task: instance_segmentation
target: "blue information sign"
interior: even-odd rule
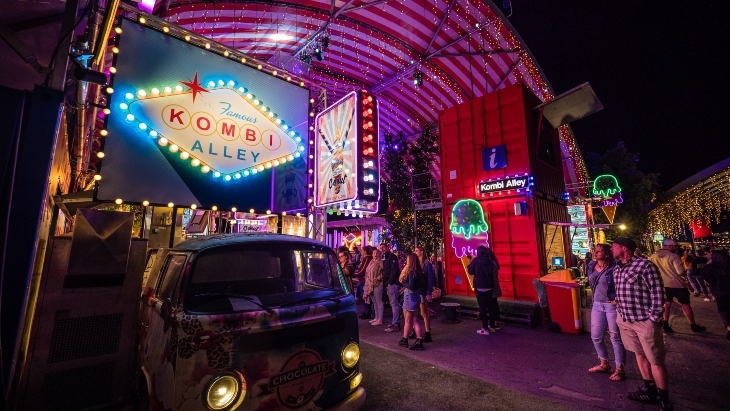
[[[501,145],[497,146],[482,149],[483,169],[487,171],[504,168],[507,166],[505,145]]]

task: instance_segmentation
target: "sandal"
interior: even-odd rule
[[[608,362],[601,362],[600,364],[590,368],[587,372],[596,373],[608,373],[612,370]]]
[[[612,381],[624,381],[626,377],[625,376],[625,372],[622,366],[617,366],[614,371],[609,378]]]

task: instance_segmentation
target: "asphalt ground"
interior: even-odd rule
[[[362,354],[361,367],[364,377],[362,385],[367,390],[367,399],[363,410],[585,410],[658,410],[657,404],[642,404],[627,399],[625,394],[643,385],[633,354],[627,351],[626,382],[610,382],[607,374],[591,374],[586,370],[598,362],[589,333],[573,334],[550,332],[547,326],[528,328],[506,325],[498,332],[485,336],[475,333],[481,326],[481,321],[460,317],[461,322],[454,324],[442,322],[444,316],[437,302],[431,304],[439,315],[431,319],[434,342],[426,344],[426,351],[411,351],[396,345],[403,333],[384,333],[384,326],[370,326],[367,321],[361,320],[360,333]],[[708,327],[705,333],[693,333],[677,304],[672,306],[670,323],[677,333],[665,335],[670,386],[670,398],[676,410],[730,410],[730,341],[725,339],[725,330],[716,311],[715,303],[692,297],[692,304],[697,322]],[[390,323],[390,309],[386,306],[384,323]],[[606,336],[607,345],[611,353],[611,345]]]

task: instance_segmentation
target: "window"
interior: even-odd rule
[[[334,253],[327,247],[293,243],[256,243],[218,247],[201,251],[194,260],[186,293],[184,306],[192,312],[221,312],[242,311],[260,308],[255,304],[251,304],[251,300],[269,307],[294,304],[298,301],[311,301],[311,298],[321,298],[341,295],[343,290],[338,272]]]
[[[172,298],[179,276],[185,264],[186,256],[177,254],[179,255],[170,255],[167,260],[164,272],[162,276],[156,292],[157,297],[161,299]]]

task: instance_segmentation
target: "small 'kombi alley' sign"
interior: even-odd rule
[[[504,195],[503,191],[509,194],[515,193],[516,194],[528,191],[532,184],[531,177],[527,175],[515,176],[510,178],[479,182],[477,189],[477,193],[482,195],[487,194],[491,194],[500,192]]]

